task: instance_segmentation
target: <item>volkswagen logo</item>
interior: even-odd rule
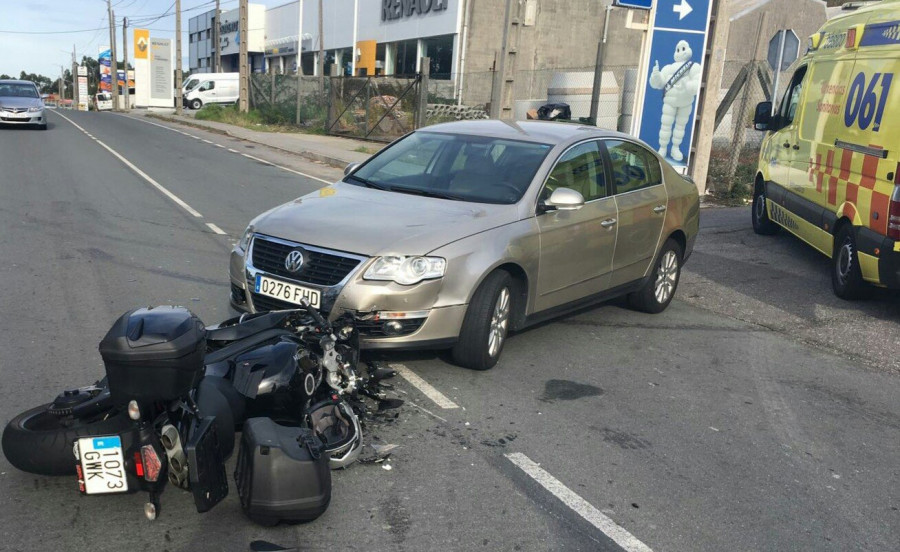
[[[289,253],[286,257],[284,265],[287,270],[292,273],[296,273],[300,271],[304,263],[304,252],[300,249],[295,249]]]

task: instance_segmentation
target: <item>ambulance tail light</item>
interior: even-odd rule
[[[894,179],[895,187],[890,202],[888,220],[887,236],[891,239],[900,241],[900,163],[898,163],[896,172],[894,174]]]

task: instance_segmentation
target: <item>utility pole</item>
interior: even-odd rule
[[[319,48],[317,68],[319,77],[320,91],[324,91],[324,48],[323,25],[323,0],[318,0],[318,22]]]
[[[107,0],[109,19],[110,36],[111,70],[110,80],[111,84],[111,90],[113,102],[113,108],[118,110],[118,96],[117,73],[116,35],[115,19],[114,12],[111,7],[110,0]]]
[[[58,89],[59,93],[60,100],[65,100],[65,93],[64,82],[65,84],[64,75],[64,69],[62,65],[60,65],[60,76]]]
[[[589,117],[593,125],[598,126],[599,96],[602,86],[602,78],[604,63],[604,46],[607,40],[607,35],[610,13],[613,10],[612,5],[607,5],[605,10],[603,30],[601,39],[598,43],[595,66]]]
[[[129,110],[130,106],[129,99],[130,88],[128,76],[128,50],[127,43],[128,45],[127,32],[127,16],[123,18],[123,46],[124,68],[125,75],[124,82],[124,95],[125,111]]]
[[[239,7],[239,34],[240,38],[239,51],[239,111],[245,113],[249,111],[249,78],[248,55],[248,0],[240,0]]]
[[[490,117],[494,119],[505,118],[503,109],[506,95],[506,91],[509,85],[506,77],[508,56],[510,52],[509,47],[509,34],[513,5],[513,0],[507,0],[505,9],[504,26],[501,51],[499,55],[496,59],[494,70],[491,100]]]
[[[214,27],[213,31],[215,52],[213,72],[217,73],[221,71],[220,33],[220,0],[216,0],[215,14],[214,19]]]
[[[76,110],[78,107],[78,102],[81,100],[78,94],[78,76],[76,56],[76,48],[73,43],[72,62],[72,71],[73,89],[72,94],[73,104]]]
[[[181,115],[183,102],[181,97],[182,81],[182,44],[180,0],[175,0],[176,30],[175,28],[176,40],[176,59],[175,82],[175,88],[177,96],[175,100],[176,115]]]

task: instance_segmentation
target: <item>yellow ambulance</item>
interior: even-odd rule
[[[754,119],[755,129],[769,131],[761,147],[755,184],[752,213],[753,229],[760,234],[770,234],[782,227],[832,259],[832,281],[835,294],[847,300],[865,296],[871,284],[900,290],[900,93],[900,57],[900,0],[886,0],[829,21],[809,39],[808,52],[798,65],[780,102],[774,108],[770,101],[758,104]]]

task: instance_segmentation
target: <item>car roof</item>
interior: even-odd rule
[[[490,119],[486,120],[458,121],[429,126],[417,131],[466,135],[474,135],[555,145],[568,143],[591,138],[627,138],[633,140],[635,139],[622,133],[576,123],[531,120],[514,122]]]
[[[33,81],[14,79],[2,79],[1,81],[0,79],[0,84],[29,84],[37,86],[32,82]]]

